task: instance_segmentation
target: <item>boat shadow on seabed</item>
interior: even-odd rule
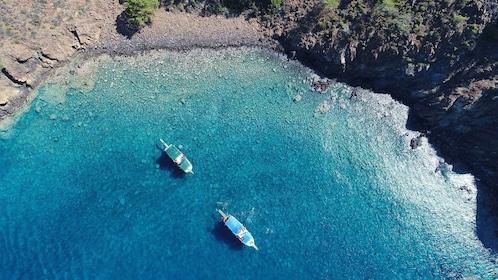
[[[243,243],[241,243],[229,229],[225,226],[223,222],[219,221],[221,222],[217,222],[215,227],[211,230],[211,232],[215,237],[217,240],[222,241],[229,245],[230,250],[242,250],[244,247]]]
[[[163,170],[168,170],[171,172],[171,176],[174,178],[184,178],[186,173],[182,171],[173,161],[163,150],[160,157],[156,160],[156,164],[158,164],[160,169]]]

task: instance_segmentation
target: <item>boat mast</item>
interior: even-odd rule
[[[166,149],[170,146],[161,138],[160,139],[161,143],[165,146],[165,150]]]
[[[223,218],[224,222],[225,221],[229,218],[229,215],[225,214],[222,210],[216,209]]]

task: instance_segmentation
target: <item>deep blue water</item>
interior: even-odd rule
[[[487,250],[476,237],[476,189],[471,175],[453,173],[426,142],[416,150],[410,150],[409,141],[418,134],[405,129],[407,108],[386,96],[359,89],[357,98],[350,98],[353,89],[336,82],[324,95],[310,89],[311,71],[270,52],[244,49],[217,51],[197,50],[185,53],[155,52],[133,58],[101,59],[97,62],[79,63],[71,73],[61,74],[39,88],[39,95],[12,130],[3,131],[0,146],[0,279],[460,279],[480,276],[483,280],[498,278],[497,256]],[[221,223],[216,207],[233,214],[251,231],[260,250],[242,246]],[[159,148],[159,138],[180,146],[194,164],[194,175],[182,175]],[[324,113],[316,112],[320,104],[327,104],[331,109]],[[299,103],[291,99],[298,94],[303,97]]]

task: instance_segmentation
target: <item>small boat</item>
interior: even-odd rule
[[[229,214],[225,214],[222,210],[216,209],[220,214],[222,216],[222,220],[224,223],[241,242],[247,246],[255,248],[256,250],[260,250],[259,249],[255,244],[254,238],[253,237],[251,233],[247,230],[243,224],[236,219],[236,218]]]
[[[163,139],[160,139],[160,140],[164,146],[163,150],[175,163],[176,165],[186,173],[194,173],[192,169],[193,167],[191,163],[187,158],[177,147],[172,144],[168,145]]]

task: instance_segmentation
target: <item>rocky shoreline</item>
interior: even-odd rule
[[[498,47],[498,6],[485,1],[478,1],[461,3],[455,2],[408,3],[404,6],[367,6],[364,1],[355,0],[336,9],[327,8],[320,0],[286,1],[283,8],[287,12],[278,14],[265,24],[270,35],[279,41],[288,55],[315,69],[325,76],[332,77],[351,85],[387,93],[410,107],[408,128],[422,132],[436,148],[442,157],[454,166],[457,171],[473,173],[480,182],[480,188],[492,202],[498,201],[498,124],[498,55],[495,51]],[[494,208],[493,212],[498,216],[498,209]],[[403,20],[404,13],[409,20]]]
[[[283,51],[278,42],[265,36],[256,20],[248,21],[243,17],[227,18],[218,16],[202,17],[195,14],[176,12],[168,12],[163,9],[158,10],[153,24],[144,28],[132,37],[123,36],[117,32],[117,19],[123,6],[116,3],[108,6],[111,16],[103,17],[94,13],[88,12],[96,20],[90,23],[85,16],[79,21],[68,24],[55,29],[44,30],[46,36],[51,36],[55,39],[41,46],[34,44],[13,44],[9,42],[3,42],[4,47],[0,53],[0,60],[4,68],[0,74],[0,128],[12,124],[12,116],[32,100],[32,91],[41,83],[54,74],[56,70],[80,56],[89,57],[105,54],[112,56],[121,55],[133,55],[144,51],[158,49],[165,49],[177,51],[183,51],[195,48],[210,48],[214,49],[230,47],[258,47]]]
[[[220,16],[202,17],[194,14],[159,11],[156,16],[166,20],[155,21],[152,26],[143,28],[140,32],[129,38],[121,36],[113,36],[103,39],[88,47],[87,52],[94,54],[105,53],[113,55],[132,55],[138,52],[157,49],[162,49],[178,51],[184,51],[197,48],[204,48],[217,49],[229,47],[259,47],[276,50],[283,51],[278,42],[267,37],[260,30],[260,26],[255,20],[251,21],[246,21],[243,17],[235,18],[225,18]]]

